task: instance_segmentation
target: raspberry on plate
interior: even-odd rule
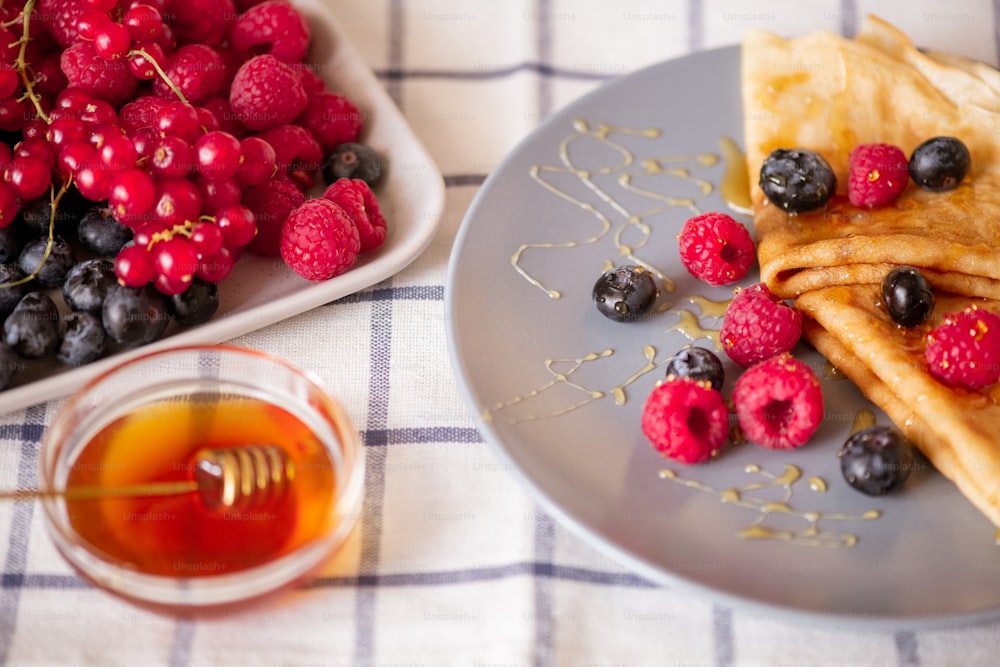
[[[707,383],[687,378],[673,378],[659,383],[647,398],[641,418],[642,431],[654,446],[663,456],[682,463],[691,464],[704,462],[715,456],[728,439],[729,425],[729,411],[721,394]]]
[[[946,382],[963,385],[972,388],[981,388],[989,386],[1000,380],[1000,316],[973,305],[961,311],[947,314],[940,325],[926,334],[925,358],[931,374]]]
[[[737,292],[727,309],[720,332],[720,340],[727,355],[738,364],[746,368],[775,355],[792,350],[801,337],[802,314],[773,295],[764,283],[759,283]]]
[[[909,180],[909,161],[901,149],[891,144],[874,143],[855,146],[849,156],[849,167],[848,196],[851,204],[858,207],[875,208],[889,205],[897,199],[905,189]]]
[[[329,186],[321,196],[340,206],[356,224],[359,234],[361,252],[376,248],[384,242],[387,232],[387,223],[380,211],[378,202],[374,194],[365,181],[358,179],[340,179]]]
[[[359,252],[360,244],[357,227],[343,209],[326,199],[316,198],[307,201],[291,212],[282,229],[280,248],[282,259],[300,276],[313,281],[326,280],[342,273],[352,266]]]
[[[760,446],[771,449],[786,450],[801,446],[814,434],[823,418],[824,410],[822,391],[817,377],[808,365],[784,352],[759,363],[744,372],[737,380],[733,389],[732,400],[739,425],[748,440]]]
[[[243,63],[237,71],[231,84],[229,101],[233,111],[247,129],[257,131],[265,130],[290,123],[305,109],[308,99],[299,74],[287,64],[270,55],[265,54],[253,57]]]
[[[267,256],[278,256],[280,252],[280,244],[283,226],[292,211],[305,202],[305,196],[299,188],[288,179],[279,177],[271,179],[260,185],[247,189],[243,194],[242,204],[253,212],[257,225],[257,234],[247,247],[256,254]]]
[[[308,23],[295,6],[282,0],[267,0],[248,9],[237,18],[230,31],[229,38],[231,46],[236,53],[244,57],[251,54],[267,53],[287,63],[295,63],[301,61],[305,56],[309,47],[311,31]]]
[[[747,274],[755,259],[755,245],[746,227],[727,214],[715,212],[710,212],[693,217],[686,222],[678,236],[681,262],[693,276],[712,285],[727,285],[737,282]]]

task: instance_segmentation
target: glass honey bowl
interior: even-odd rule
[[[364,457],[359,438],[340,405],[306,372],[267,354],[232,345],[180,347],[143,355],[97,377],[68,400],[45,433],[40,455],[40,488],[57,492],[45,495],[42,501],[51,540],[72,567],[97,586],[134,602],[170,611],[187,612],[232,606],[284,588],[314,572],[343,544],[357,520],[363,495]]]

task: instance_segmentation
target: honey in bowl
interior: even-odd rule
[[[143,355],[99,377],[68,401],[48,429],[42,445],[40,486],[60,492],[44,496],[45,515],[53,542],[70,564],[92,582],[131,601],[182,613],[229,605],[278,590],[316,570],[347,539],[361,507],[364,458],[359,439],[340,407],[309,374],[269,355],[230,346],[191,346]]]
[[[89,440],[72,466],[66,484],[67,489],[78,487],[119,488],[196,480],[199,452],[261,446],[262,442],[281,451],[294,474],[280,494],[261,492],[229,507],[218,498],[220,490],[203,486],[180,494],[67,500],[69,522],[79,537],[110,558],[138,572],[164,576],[203,576],[237,572],[270,562],[322,537],[333,527],[334,517],[330,510],[335,494],[334,464],[327,450],[307,425],[286,409],[254,398],[224,397],[202,394],[182,400],[168,400],[145,405],[112,421]]]

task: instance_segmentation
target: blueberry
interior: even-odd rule
[[[21,217],[28,229],[36,234],[48,235],[50,225],[54,224],[54,231],[59,234],[70,232],[76,227],[81,214],[79,202],[84,200],[80,196],[74,197],[75,189],[71,189],[64,194],[57,207],[55,218],[53,222],[51,200],[48,194],[27,203],[21,211]]]
[[[23,365],[13,348],[4,343],[0,342],[0,390],[9,387],[18,371],[22,368]]]
[[[218,287],[215,283],[211,283],[195,278],[191,285],[183,293],[169,297],[168,304],[171,312],[177,322],[183,326],[192,326],[206,322],[215,314],[219,305]]]
[[[169,315],[166,297],[150,285],[139,288],[127,287],[117,283],[109,290],[102,309],[102,323],[109,337],[116,342],[131,347],[148,344],[162,337],[169,323]]]
[[[861,430],[851,436],[838,453],[843,476],[851,487],[867,495],[876,496],[887,494],[901,487],[909,477],[913,464],[913,455],[912,446],[895,428],[884,426],[873,426]]]
[[[891,319],[896,323],[905,327],[912,327],[924,321],[929,315],[934,305],[934,294],[924,276],[915,268],[907,266],[897,266],[884,277],[881,287],[882,301]]]
[[[62,286],[62,293],[65,303],[71,310],[88,312],[97,315],[101,314],[103,303],[111,286],[117,283],[113,262],[105,259],[90,259],[77,264],[71,269]]]
[[[971,156],[965,144],[955,137],[939,136],[927,140],[915,148],[909,159],[909,172],[912,179],[918,186],[924,189],[937,192],[951,190],[958,186],[971,167]]]
[[[100,318],[88,312],[71,312],[61,319],[62,340],[57,352],[57,359],[64,364],[76,367],[84,365],[102,357],[107,347],[107,336]]]
[[[3,328],[4,342],[15,350],[19,356],[29,358],[40,358],[55,352],[59,344],[60,330],[58,309],[53,300],[44,292],[34,291],[25,295],[18,303],[14,310],[4,321]]]
[[[382,157],[373,149],[360,143],[348,142],[339,145],[325,159],[322,166],[322,172],[325,180],[328,184],[343,178],[352,178],[364,180],[370,187],[374,187],[381,177],[384,169],[384,163]]]
[[[776,149],[770,154],[761,167],[759,182],[761,189],[770,201],[790,214],[803,213],[823,206],[835,192],[837,187],[836,177],[831,167],[819,153],[806,149]]]
[[[23,227],[15,222],[0,229],[0,264],[4,264],[16,260],[20,253],[24,244],[25,238]]]
[[[77,235],[82,245],[98,255],[106,257],[114,257],[132,238],[132,230],[118,222],[110,213],[110,209],[104,206],[93,206],[84,213],[77,226]]]
[[[646,315],[652,308],[659,294],[655,280],[650,272],[641,266],[628,265],[613,268],[602,274],[593,287],[593,299],[598,311],[610,319],[620,322],[633,321]]]
[[[686,347],[677,353],[667,365],[666,372],[667,376],[685,377],[700,381],[708,382],[714,390],[721,390],[724,383],[725,374],[723,364],[717,355],[708,349],[697,347]]]
[[[62,236],[55,236],[47,256],[48,238],[43,236],[30,240],[24,247],[18,258],[18,262],[21,269],[26,275],[36,273],[36,281],[44,287],[60,287],[63,283],[71,268],[77,263],[74,249]]]
[[[12,312],[20,300],[30,291],[27,283],[13,284],[17,283],[23,279],[24,275],[20,268],[12,264],[0,264],[0,285],[11,285],[7,287],[0,287],[0,318],[4,318]]]

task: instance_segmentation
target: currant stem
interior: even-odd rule
[[[46,246],[38,266],[29,274],[18,280],[6,283],[0,283],[0,289],[4,289],[18,286],[28,283],[39,275],[50,255],[54,242],[55,235],[54,231],[58,208],[61,199],[68,189],[72,181],[72,176],[62,182],[57,193],[54,183],[50,187],[50,195],[51,209]]]
[[[20,75],[28,96],[31,100],[38,116],[48,124],[49,118],[41,105],[41,97],[35,92],[33,79],[29,74],[31,70],[25,59],[27,45],[30,40],[29,34],[30,30],[30,18],[37,0],[28,0],[22,12],[23,24],[22,37],[18,40],[19,50],[16,62],[16,67]]]
[[[172,80],[167,75],[156,61],[145,49],[140,48],[130,50],[126,57],[130,58],[137,55],[145,58],[152,66],[157,73],[159,77],[163,80],[179,99],[182,103],[189,104],[188,100]]]

